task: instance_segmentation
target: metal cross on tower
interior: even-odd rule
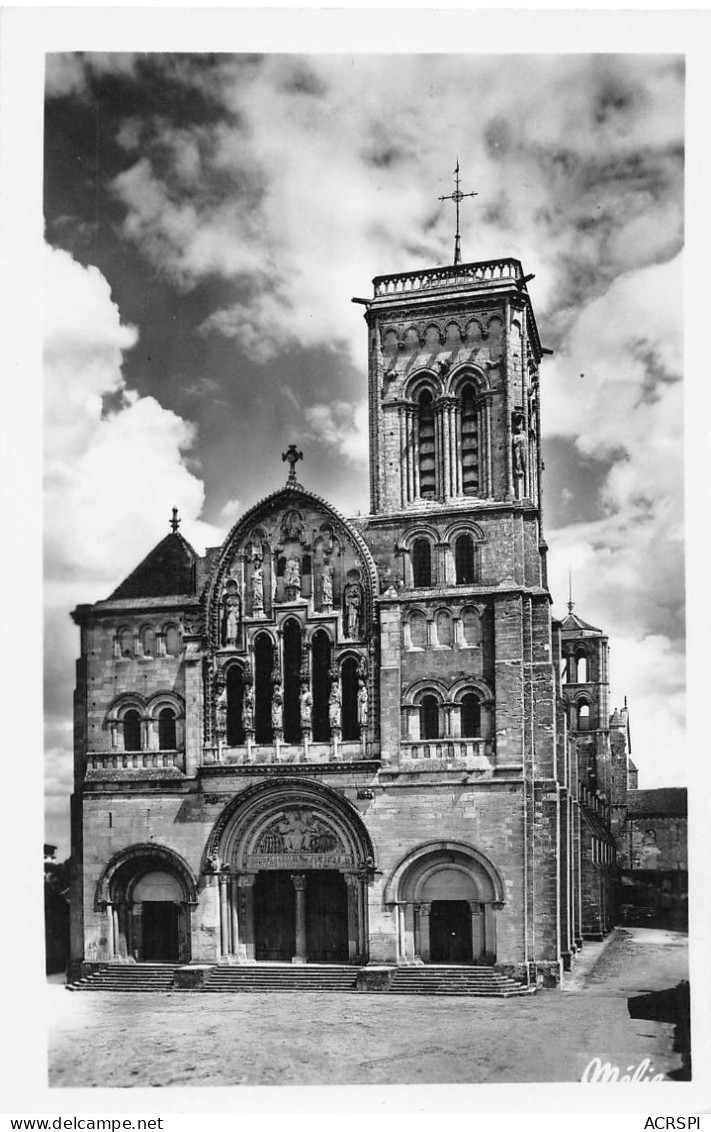
[[[303,452],[297,450],[296,445],[291,443],[286,452],[282,454],[282,460],[290,463],[289,471],[287,483],[296,483],[296,477],[295,466],[298,460],[303,460]]]
[[[456,229],[454,255],[454,264],[456,265],[462,262],[461,252],[460,231],[460,203],[464,198],[479,195],[476,192],[464,193],[460,191],[459,162],[457,157],[457,164],[454,172],[456,187],[455,192],[447,196],[441,196],[437,199],[443,201],[451,199],[455,202],[456,208]]]

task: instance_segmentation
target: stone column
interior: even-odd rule
[[[440,439],[440,457],[441,469],[438,468],[439,492],[439,498],[446,500],[450,497],[451,469],[451,452],[449,438],[449,422],[448,405],[446,401],[440,401],[438,407],[439,411],[436,418],[439,427],[437,431]]]
[[[420,958],[424,962],[430,961],[430,923],[429,919],[431,908],[431,902],[426,902],[415,905],[415,923],[416,927],[415,938],[415,956]]]
[[[496,913],[503,905],[498,902],[494,902],[481,905],[484,917],[484,936],[485,950],[487,958],[491,963],[495,962],[497,945],[496,936]]]
[[[114,938],[113,905],[108,901],[105,906],[106,924],[106,934],[107,956],[110,961],[115,957]]]
[[[118,954],[121,959],[126,959],[128,954],[126,932],[127,905],[121,902],[116,909],[116,921],[118,933],[118,945],[117,950]]]
[[[305,898],[306,876],[302,874],[291,874],[291,878],[294,885],[296,896],[295,919],[296,954],[292,959],[292,963],[303,964],[307,962],[306,921],[306,902]]]
[[[225,958],[229,952],[229,920],[227,894],[227,886],[230,879],[228,875],[224,874],[220,874],[219,879],[219,901],[220,923],[220,957]]]
[[[485,921],[484,914],[485,905],[477,901],[470,901],[471,919],[472,947],[472,955],[474,964],[481,963],[483,955],[486,949],[485,944],[485,940],[484,925]]]
[[[420,477],[419,454],[419,422],[417,416],[417,408],[413,406],[411,414],[412,434],[412,446],[413,476],[414,498],[420,498]]]
[[[112,950],[114,958],[120,958],[120,939],[119,916],[118,904],[111,905],[112,937]]]
[[[238,882],[235,876],[230,879],[230,886],[229,899],[231,919],[230,944],[230,954],[235,956],[239,955],[240,942],[238,910],[238,894],[239,896]]]
[[[365,962],[369,953],[368,922],[368,896],[369,888],[367,878],[360,879],[356,888],[357,899],[358,957],[361,962]]]
[[[244,962],[251,963],[255,962],[254,900],[253,889],[256,878],[256,874],[244,874],[238,877],[239,897],[239,917],[243,942],[243,949],[240,955]]]
[[[348,956],[350,961],[354,962],[359,951],[359,928],[358,887],[359,879],[355,874],[347,873],[343,876],[347,887],[347,908]]]
[[[394,902],[396,937],[396,962],[399,964],[404,963],[406,958],[404,913],[405,905],[403,901]]]

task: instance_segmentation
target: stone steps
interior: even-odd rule
[[[257,965],[226,967],[219,966],[212,969],[206,980],[204,990],[209,993],[248,993],[321,992],[342,993],[356,990],[357,967],[343,965],[263,966]]]
[[[355,993],[358,968],[346,965],[287,965],[256,964],[241,966],[214,966],[206,973],[205,984],[196,993]],[[442,966],[392,968],[392,982],[379,993],[406,995],[440,995],[478,997],[512,997],[535,993],[535,987],[528,987],[489,967],[450,967]],[[72,991],[137,992],[173,992],[174,971],[180,969],[178,965],[141,963],[137,964],[108,964],[99,970],[66,987]]]
[[[179,969],[179,965],[142,963],[140,964],[109,964],[94,973],[68,985],[66,989],[73,991],[150,992],[164,992],[173,990],[173,979],[175,970]]]
[[[456,995],[472,997],[512,997],[535,993],[535,987],[529,987],[508,976],[494,970],[490,967],[449,967],[443,966],[396,968],[388,994],[430,995]]]

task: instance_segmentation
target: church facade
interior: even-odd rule
[[[607,887],[597,883],[609,857],[610,782],[606,681],[595,631],[551,620],[542,519],[539,382],[542,349],[522,265],[506,259],[379,277],[365,306],[369,363],[370,513],[350,520],[308,486],[308,463],[291,444],[285,487],[248,509],[219,547],[197,556],[172,522],[172,530],[109,598],[73,612],[82,635],[75,701],[75,791],[73,797],[72,972],[88,971],[103,963],[161,961],[179,964],[346,963],[361,967],[436,964],[489,965],[529,983],[556,984],[585,936],[606,932],[612,923]],[[579,637],[590,656],[591,688],[561,676],[561,661]],[[594,707],[597,730],[590,750],[589,713]]]

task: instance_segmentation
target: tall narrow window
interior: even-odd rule
[[[156,651],[155,644],[155,632],[152,626],[145,626],[141,632],[141,643],[143,656],[154,656]]]
[[[134,642],[132,630],[125,628],[120,631],[119,638],[119,650],[121,658],[127,658],[133,656],[134,650]]]
[[[139,712],[133,708],[125,712],[123,719],[124,747],[125,751],[139,751],[142,749],[141,736],[141,721]]]
[[[159,712],[158,722],[159,726],[159,750],[175,750],[177,746],[176,735],[176,717],[173,709],[166,707]]]
[[[179,630],[174,625],[167,628],[165,635],[165,642],[166,652],[170,655],[177,656],[181,650],[181,638]]]
[[[481,732],[481,716],[479,700],[475,694],[471,693],[467,693],[462,699],[461,704],[461,733],[462,737],[479,737]]]
[[[314,742],[328,742],[330,738],[329,715],[330,674],[331,660],[331,642],[327,632],[320,630],[314,634],[312,648],[312,733]]]
[[[587,703],[583,703],[579,706],[578,713],[578,729],[582,731],[590,729],[590,708]]]
[[[414,611],[410,617],[410,642],[412,648],[423,649],[427,648],[427,623],[425,615],[419,611]]]
[[[473,386],[467,384],[462,391],[461,414],[461,449],[462,471],[462,486],[465,494],[478,494],[480,486],[479,458],[478,415],[476,404],[476,392]]]
[[[418,443],[420,486],[420,495],[424,498],[434,498],[436,486],[434,408],[432,393],[426,390],[421,393],[418,402]]]
[[[439,737],[439,707],[437,699],[434,695],[428,694],[423,697],[420,710],[421,714],[421,737],[424,739],[435,739]]]
[[[284,710],[283,714],[284,726],[284,739],[286,743],[294,744],[301,741],[300,703],[301,633],[301,627],[297,621],[289,618],[284,627]]]
[[[228,669],[226,680],[227,708],[227,746],[239,746],[245,743],[245,733],[243,721],[243,707],[244,691],[243,672],[241,666],[232,664]]]
[[[472,584],[475,580],[475,559],[473,538],[468,534],[461,534],[455,539],[455,571],[457,584]]]
[[[414,540],[412,551],[413,583],[415,587],[428,587],[432,585],[431,570],[431,548],[429,540],[425,538],[418,538]]]
[[[352,741],[359,739],[358,708],[358,667],[355,658],[347,657],[342,666],[342,736],[344,741]]]
[[[273,644],[271,639],[266,633],[261,633],[256,637],[254,650],[255,660],[255,736],[257,744],[271,744],[273,740],[273,733],[271,709],[272,705],[272,690]]]
[[[588,659],[585,653],[580,652],[576,654],[577,675],[576,676],[576,683],[587,683],[589,678],[588,671]]]

